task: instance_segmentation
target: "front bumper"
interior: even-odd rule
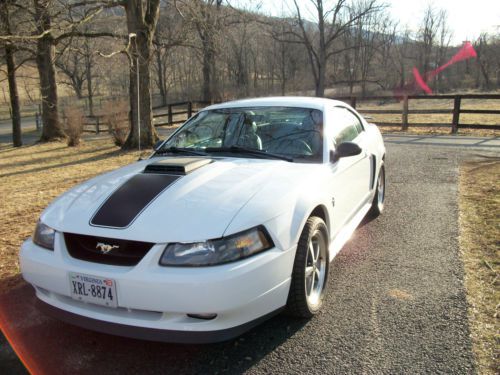
[[[137,265],[132,267],[113,266],[82,261],[69,257],[62,234],[57,233],[54,252],[39,247],[28,239],[22,246],[20,256],[21,271],[25,280],[35,287],[37,297],[44,303],[45,310],[62,320],[94,330],[143,339],[176,342],[212,342],[225,340],[238,335],[249,329],[285,306],[290,284],[290,278],[296,247],[285,250],[275,248],[241,261],[219,266],[192,268],[160,267],[158,261],[164,248],[162,244],[155,245]],[[69,276],[71,272],[114,279],[117,286],[118,308],[112,308],[81,302],[71,298]],[[188,317],[187,314],[207,314],[218,314],[213,320],[204,320]]]
[[[114,335],[144,340],[188,344],[198,344],[222,342],[231,339],[240,335],[282,311],[284,307],[269,313],[254,320],[237,326],[225,329],[210,331],[185,331],[149,328],[139,327],[99,320],[75,314],[55,307],[38,299],[37,304],[40,310],[44,311],[46,314],[65,322],[88,329]]]

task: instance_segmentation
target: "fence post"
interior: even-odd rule
[[[402,120],[402,130],[407,130],[408,128],[408,114],[409,108],[408,97],[406,94],[403,99],[403,103]]]
[[[96,134],[99,134],[100,132],[100,123],[99,116],[94,117],[96,118]]]
[[[188,103],[188,119],[191,118],[192,114],[192,103],[190,100]]]
[[[456,95],[454,99],[453,117],[451,127],[452,127],[451,132],[452,134],[456,134],[458,132],[459,124],[460,109],[461,103],[461,95]]]
[[[172,115],[172,106],[170,103],[168,106],[168,125],[172,125],[173,120]]]
[[[352,108],[356,109],[357,99],[355,96],[351,96],[350,99],[350,104]]]

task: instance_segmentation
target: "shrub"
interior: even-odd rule
[[[111,101],[107,102],[103,108],[103,114],[104,122],[107,124],[109,132],[113,138],[115,145],[122,147],[126,141],[129,131],[130,127],[128,117],[129,107],[127,101],[123,100],[120,101]]]
[[[80,144],[81,136],[83,132],[83,128],[84,120],[85,115],[81,109],[77,107],[72,107],[64,110],[64,124],[65,132],[67,136],[67,145],[70,147],[78,146]]]

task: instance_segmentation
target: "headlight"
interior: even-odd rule
[[[262,225],[230,236],[204,242],[192,243],[174,243],[168,245],[161,256],[159,264],[163,266],[182,266],[189,267],[217,265],[239,260],[269,249],[274,246],[270,237],[266,230]]]
[[[50,250],[54,250],[54,246],[55,230],[46,225],[40,221],[38,221],[33,237],[33,242],[39,246],[43,247]]]

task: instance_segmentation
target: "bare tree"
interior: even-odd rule
[[[178,11],[184,18],[196,31],[200,43],[197,48],[201,53],[203,82],[202,83],[202,100],[206,102],[210,102],[220,97],[217,80],[216,71],[217,39],[223,29],[227,26],[224,22],[225,17],[221,12],[222,0],[179,0],[176,2]]]
[[[172,53],[174,48],[191,44],[188,38],[188,30],[185,23],[179,16],[171,2],[167,2],[162,8],[154,38],[154,55],[153,68],[156,74],[155,77],[156,84],[159,90],[163,106],[168,103],[167,96],[169,89],[169,77],[173,76],[174,70],[172,64],[174,64],[174,59],[172,59]]]
[[[272,44],[268,41],[263,41],[263,44],[270,44],[270,49],[266,50],[268,60],[274,60],[278,67],[276,73],[280,81],[280,89],[281,95],[285,95],[288,83],[296,74],[299,56],[303,55],[303,48],[301,39],[294,37],[294,21],[284,16],[282,10],[282,16],[279,20],[271,19],[267,24],[269,27],[269,34],[272,39]]]
[[[84,88],[84,84],[86,80],[86,76],[84,66],[84,57],[81,49],[75,46],[76,42],[77,41],[71,40],[71,46],[65,49],[65,54],[56,59],[56,67],[64,74],[66,79],[60,80],[60,83],[70,86],[74,91],[78,99],[82,99],[84,96],[83,92]]]
[[[437,67],[443,65],[446,61],[447,54],[451,40],[452,35],[448,25],[447,18],[447,14],[445,10],[440,10],[437,15],[438,19],[437,42],[435,56],[435,66]],[[440,74],[434,77],[435,86],[437,91],[441,91],[443,83],[443,76],[444,75]]]
[[[474,44],[475,49],[477,53],[477,57],[476,64],[478,72],[477,74],[476,85],[488,90],[492,89],[494,85],[496,76],[496,88],[500,87],[500,34],[494,35],[489,35],[486,33],[482,33]]]
[[[412,41],[411,36],[411,32],[407,27],[399,34],[400,41],[397,43],[395,45],[394,57],[396,62],[396,68],[398,72],[399,78],[399,82],[398,86],[402,88],[405,86],[406,80],[406,75],[408,67],[408,61],[413,60],[412,51],[414,50]]]
[[[13,142],[14,147],[22,146],[21,119],[19,99],[16,77],[16,66],[14,57],[15,47],[11,40],[5,40],[3,43],[7,68],[7,75],[9,88],[10,104],[12,122]],[[0,28],[3,35],[12,35],[10,16],[10,2],[6,1],[2,1],[0,4]]]
[[[53,0],[20,0],[15,2],[16,8],[25,13],[26,17],[31,18],[31,23],[25,22],[25,28],[15,35],[0,35],[0,40],[8,40],[17,44],[25,44],[24,49],[30,50],[35,59],[39,75],[40,91],[42,102],[42,120],[43,126],[41,141],[48,141],[65,137],[64,131],[58,115],[58,96],[55,65],[56,45],[63,39],[83,34],[79,31],[79,27],[89,22],[107,6],[91,0],[82,2],[61,2]],[[107,34],[93,33],[92,37],[98,37]],[[81,9],[81,12],[75,12],[75,9]],[[52,21],[56,16],[56,22]]]
[[[64,130],[62,125],[59,120],[58,111],[58,98],[56,77],[55,64],[55,41],[52,32],[52,18],[50,12],[50,0],[34,0],[34,18],[36,31],[39,36],[36,42],[36,60],[40,81],[40,87],[42,102],[42,120],[43,124],[41,140],[46,141],[65,137]]]
[[[131,114],[131,130],[123,148],[137,148],[140,144],[151,148],[158,138],[153,122],[150,69],[153,49],[153,40],[160,9],[159,4],[159,0],[130,0],[125,3],[125,7],[127,22],[127,26],[129,34],[134,36],[134,42],[130,44],[130,93],[129,91]],[[140,124],[136,121],[139,117]],[[140,128],[140,140],[139,137],[139,126]]]
[[[296,0],[294,0],[297,16],[297,20],[301,30],[301,34],[296,34],[304,44],[307,50],[311,69],[314,79],[316,96],[324,96],[326,80],[327,63],[333,56],[342,51],[334,48],[334,44],[357,20],[370,13],[378,11],[383,8],[377,2],[377,0],[369,0],[361,2],[356,13],[349,12],[350,4],[347,0],[337,0],[332,3],[321,0],[310,0],[315,10],[315,24],[312,24],[305,19],[302,14],[301,8]]]
[[[398,67],[399,69],[397,58],[395,58],[395,51],[398,45],[403,41],[398,34],[398,25],[389,17],[385,17],[381,24],[380,33],[381,43],[378,50],[379,60],[379,64],[377,64],[377,68],[380,81],[383,82],[384,89],[396,87],[401,78],[398,74]]]
[[[228,49],[230,52],[227,61],[227,70],[232,75],[237,91],[237,96],[240,97],[249,95],[249,64],[251,47],[249,38],[248,37],[251,32],[250,23],[252,20],[246,17],[242,17],[238,30],[235,30],[228,35]]]

